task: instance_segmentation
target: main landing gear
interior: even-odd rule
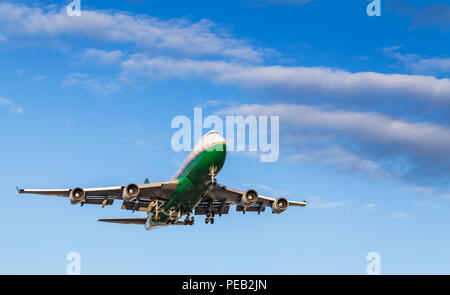
[[[181,210],[178,208],[171,208],[170,210],[169,208],[168,216],[166,220],[166,224],[174,224],[176,223],[179,218],[180,220],[182,213],[181,215]]]
[[[193,217],[191,217],[187,216],[184,221],[184,225],[193,225],[194,223],[195,218]]]
[[[214,214],[208,214],[206,218],[205,219],[205,223],[207,224],[209,223],[214,224]]]

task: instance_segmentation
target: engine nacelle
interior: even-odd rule
[[[256,203],[258,199],[258,193],[254,190],[248,190],[242,195],[241,200],[240,202],[243,207],[249,207]]]
[[[283,198],[279,198],[275,200],[272,205],[272,213],[277,214],[279,214],[285,211],[288,207],[289,203],[287,199]]]
[[[140,192],[138,185],[131,183],[126,186],[122,193],[122,196],[125,201],[128,201],[135,198],[139,196]]]
[[[73,205],[77,204],[84,200],[86,196],[85,191],[81,188],[75,188],[71,190],[69,195],[70,203]]]

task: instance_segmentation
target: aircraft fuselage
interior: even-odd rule
[[[226,143],[222,136],[215,132],[210,132],[201,138],[192,151],[188,156],[180,169],[174,178],[179,181],[178,186],[163,209],[163,213],[159,221],[161,223],[165,223],[169,217],[169,212],[178,212],[179,216],[193,211],[198,204],[208,193],[210,189],[211,179],[211,174],[217,175],[223,167],[226,157]]]

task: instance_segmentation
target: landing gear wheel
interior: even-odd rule
[[[193,225],[194,223],[194,219],[195,221],[194,217],[192,217],[189,222],[189,225]]]
[[[210,221],[211,224],[214,224],[214,218],[211,218]]]
[[[208,224],[209,222],[209,217],[205,218],[205,224]]]

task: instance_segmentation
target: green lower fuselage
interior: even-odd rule
[[[169,217],[169,212],[178,212],[182,215],[192,212],[194,209],[209,192],[211,185],[211,169],[214,169],[214,176],[218,174],[224,164],[226,156],[226,145],[223,141],[219,143],[215,143],[198,152],[189,160],[186,163],[177,177],[178,181],[178,186],[166,204],[163,210],[164,214],[161,215],[160,222],[166,222]]]

